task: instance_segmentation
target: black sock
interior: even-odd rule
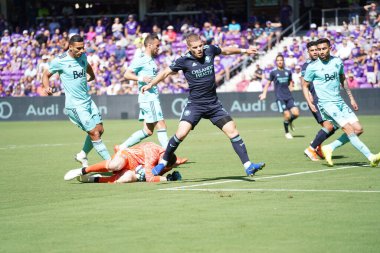
[[[163,158],[165,161],[169,161],[172,156],[181,142],[181,140],[180,140],[174,135],[169,141],[164,154]]]
[[[293,120],[297,118],[298,117],[295,117],[292,113],[291,116],[289,120],[289,122],[290,124]]]
[[[284,121],[284,125],[285,133],[289,133],[289,121]]]
[[[315,149],[320,145],[329,137],[336,131],[334,130],[330,132],[325,128],[321,128],[323,129],[320,129],[315,138],[312,142],[310,146]]]
[[[83,175],[87,174],[86,169],[86,167],[83,167],[82,170],[82,175]]]
[[[240,135],[238,135],[235,137],[230,139],[233,147],[235,151],[239,157],[242,163],[243,164],[244,164],[249,161],[249,158],[247,152],[246,147]]]

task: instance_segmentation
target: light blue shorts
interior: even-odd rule
[[[331,121],[334,125],[338,127],[342,127],[349,123],[351,124],[359,121],[357,117],[351,108],[343,101],[339,102],[337,102],[319,103],[318,105],[320,109],[323,120],[327,120]]]
[[[164,120],[164,119],[161,107],[159,100],[155,100],[155,101],[144,102],[140,102],[139,104],[140,108],[139,119],[140,121],[144,121],[147,123],[154,123],[159,121]]]
[[[98,108],[95,103],[91,100],[91,103],[90,103],[86,105],[75,108],[66,108],[66,113],[67,113],[70,120],[80,128],[84,131],[88,132],[89,131],[95,128],[96,125],[102,123],[102,118],[98,109]]]

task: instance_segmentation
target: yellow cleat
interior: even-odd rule
[[[369,159],[370,161],[370,166],[373,167],[377,167],[379,165],[380,159],[380,153],[372,155],[371,155]]]
[[[332,153],[333,151],[330,146],[326,145],[328,146],[322,146],[322,148],[321,149],[326,161],[327,162],[329,166],[333,166],[334,165],[332,159]]]

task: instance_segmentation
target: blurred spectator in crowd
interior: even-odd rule
[[[226,72],[224,67],[222,63],[221,65],[221,60],[219,56],[216,56],[215,59],[214,66],[215,76],[216,84],[219,86]]]
[[[121,60],[126,58],[126,51],[124,47],[123,48],[120,41],[117,41],[116,43],[115,56],[117,61],[120,62]]]
[[[166,43],[166,44],[170,45],[174,42],[176,41],[177,35],[175,31],[174,32],[174,27],[171,25],[170,24],[167,28],[167,30],[164,34],[164,39]]]
[[[52,21],[49,24],[49,30],[52,35],[55,31],[55,30],[60,28],[60,24],[61,23],[57,22],[56,17],[52,17]]]
[[[292,73],[292,77],[293,85],[294,85],[293,90],[300,90],[302,89],[301,82],[301,69],[300,65],[296,65],[295,67],[295,71]]]
[[[367,12],[367,21],[370,26],[375,26],[377,21],[378,15],[376,7],[377,7],[375,2],[372,3],[368,5],[365,5],[364,8]]]
[[[9,34],[9,30],[7,29],[3,31],[3,35],[1,39],[1,41],[0,41],[2,46],[11,44],[12,40],[11,41],[11,36]]]
[[[112,25],[112,33],[113,37],[117,39],[121,39],[123,36],[122,32],[123,28],[123,26],[120,22],[120,20],[117,16],[114,20],[114,23]]]
[[[263,35],[264,31],[264,30],[262,27],[261,29],[260,22],[256,21],[258,22],[255,22],[255,26],[253,30],[253,34],[255,37],[257,39]]]
[[[205,22],[202,31],[202,38],[206,43],[207,44],[212,44],[213,40],[214,40],[214,33],[211,26],[211,23],[207,22]]]
[[[37,74],[37,70],[31,61],[28,65],[28,68],[25,70],[24,75],[25,77],[36,78]]]
[[[378,83],[376,81],[377,75],[377,71],[378,71],[376,62],[373,56],[371,55],[367,55],[367,57],[365,61],[365,66],[364,73],[367,79],[367,83],[372,84],[370,85],[374,86]]]
[[[106,30],[104,26],[102,25],[102,21],[100,18],[98,21],[97,19],[97,24],[95,28],[96,38],[96,43],[98,44],[102,42],[104,37],[106,36]]]
[[[349,59],[351,55],[352,50],[353,48],[349,46],[348,47],[347,39],[343,39],[342,44],[338,46],[337,53],[336,51],[336,56],[342,59],[343,61]]]
[[[347,80],[348,86],[350,89],[354,89],[359,88],[359,85],[356,79],[355,78],[353,73],[349,73],[348,75],[348,79]]]
[[[245,38],[246,38],[249,45],[255,45],[255,38],[253,34],[253,32],[251,28],[248,28],[246,31],[246,33]]]
[[[130,14],[129,16],[128,14],[128,19],[124,27],[124,34],[127,39],[128,42],[133,42],[138,34],[140,33],[140,27],[139,23],[135,20],[134,15]]]
[[[89,41],[93,41],[95,39],[96,35],[96,33],[94,29],[94,26],[89,26],[89,29],[86,34],[86,40]]]
[[[233,18],[232,17],[231,22],[228,26],[228,31],[231,35],[232,34],[238,35],[240,33],[241,29],[241,27],[239,23],[237,23],[235,18]]]
[[[313,41],[318,39],[317,25],[315,23],[311,23],[313,24],[310,24],[310,29],[306,34],[307,37],[311,37],[309,38]]]

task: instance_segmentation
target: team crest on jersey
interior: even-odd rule
[[[211,60],[210,56],[206,56],[205,58],[205,62],[208,63],[212,62],[211,61]]]
[[[285,72],[285,75],[288,76],[289,75],[288,72]]]
[[[194,62],[192,65],[192,67],[196,66],[198,65]]]
[[[191,111],[189,110],[185,110],[184,112],[184,116],[189,116],[191,113]]]
[[[279,77],[280,75],[278,72],[276,76]]]

